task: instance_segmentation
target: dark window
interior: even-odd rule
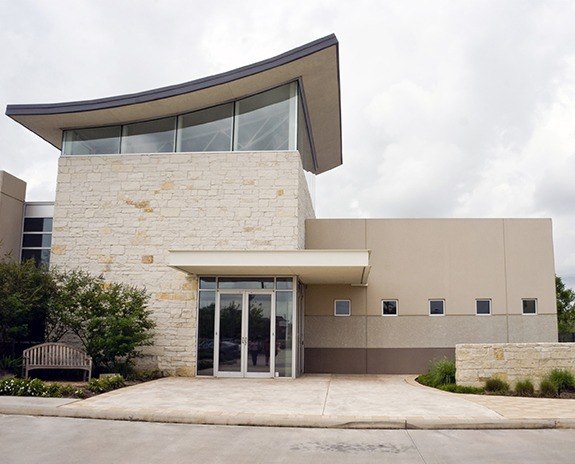
[[[398,301],[396,300],[382,300],[382,315],[397,315],[398,313]]]
[[[444,313],[445,300],[430,300],[429,303],[430,315],[443,315]]]
[[[537,300],[535,299],[523,299],[522,302],[523,314],[537,314]]]
[[[335,300],[334,305],[334,312],[335,316],[350,316],[351,312],[351,304],[350,300]]]
[[[491,300],[487,299],[480,299],[476,300],[476,314],[479,315],[487,315],[491,314]]]

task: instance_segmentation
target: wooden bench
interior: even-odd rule
[[[23,351],[23,371],[27,379],[30,370],[39,369],[75,369],[84,371],[84,380],[89,381],[91,377],[92,363],[91,357],[81,350],[62,343],[45,343],[28,348]]]

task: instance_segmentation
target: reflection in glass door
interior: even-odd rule
[[[217,375],[223,376],[258,377],[273,377],[275,350],[270,349],[275,345],[275,334],[272,329],[274,309],[272,293],[240,292],[220,292],[218,296],[216,337],[215,341],[218,347],[217,356]],[[269,355],[274,352],[274,356]]]
[[[247,373],[265,373],[269,374],[273,371],[270,364],[270,350],[272,342],[271,320],[272,320],[272,294],[247,294],[249,311],[248,315],[247,332],[248,350],[249,358],[247,364]]]
[[[223,293],[219,295],[219,337],[216,338],[218,345],[218,372],[241,373],[242,369],[241,361],[242,335],[242,323],[243,293]]]

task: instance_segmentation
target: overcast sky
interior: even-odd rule
[[[334,32],[340,43],[344,165],[317,178],[317,217],[551,217],[553,221],[557,273],[575,288],[575,1],[428,1],[308,0],[268,1],[190,1],[54,0],[48,1],[0,0],[0,104],[46,103],[97,98],[157,88],[227,71],[283,52]],[[0,119],[0,168],[28,181],[28,200],[53,200],[59,151],[3,115]]]

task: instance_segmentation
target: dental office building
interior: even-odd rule
[[[340,85],[337,38],[331,35],[270,59],[218,75],[150,91],[95,100],[54,104],[8,105],[7,115],[61,151],[48,257],[51,265],[88,270],[112,280],[147,287],[156,327],[154,345],[146,348],[144,362],[176,376],[294,377],[304,373],[415,373],[424,371],[432,358],[454,355],[455,343],[530,342],[557,342],[552,231],[549,219],[316,219],[314,211],[314,177],[342,165]]]

